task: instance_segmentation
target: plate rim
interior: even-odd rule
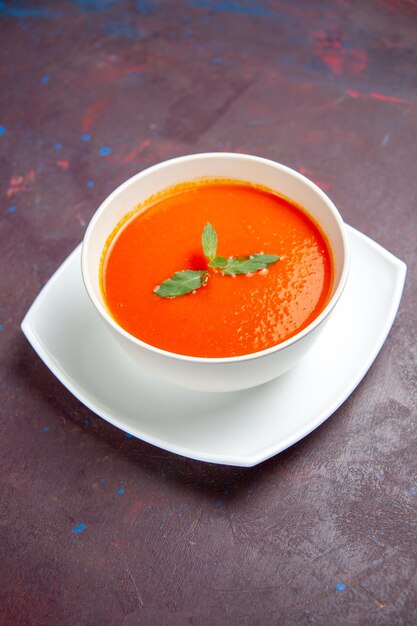
[[[99,406],[93,404],[87,396],[76,386],[38,336],[30,322],[46,293],[55,283],[76,255],[80,254],[82,243],[78,244],[60,265],[42,288],[30,306],[21,323],[22,332],[36,353],[50,371],[73,396],[90,410],[124,432],[130,434],[147,443],[181,456],[199,461],[224,465],[244,467],[253,467],[269,459],[295,444],[315,430],[335,412],[351,394],[365,376],[381,349],[387,337],[392,326],[398,310],[406,277],[407,267],[405,263],[362,232],[346,224],[347,232],[359,238],[388,262],[395,271],[395,278],[391,304],[379,333],[379,337],[364,364],[346,387],[341,392],[333,403],[317,415],[316,419],[277,444],[273,444],[260,452],[249,455],[228,457],[222,454],[193,451],[181,445],[173,444],[169,441],[145,433],[131,432],[126,429],[121,420],[115,418]]]

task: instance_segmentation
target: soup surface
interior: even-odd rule
[[[150,201],[122,221],[110,237],[103,252],[101,275],[102,291],[110,314],[121,327],[144,342],[171,352],[199,357],[230,357],[259,351],[283,342],[304,328],[318,316],[329,300],[332,278],[332,257],[326,240],[314,222],[296,205],[269,190],[236,181],[211,181],[207,180],[174,187]],[[183,270],[208,270],[201,244],[201,234],[207,222],[212,224],[218,236],[217,254],[227,258],[261,253],[280,255],[280,260],[264,269],[251,274],[233,276],[223,275],[217,270],[209,269],[209,280],[195,292],[173,298],[162,298],[155,293],[154,288],[177,272]]]

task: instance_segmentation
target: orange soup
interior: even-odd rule
[[[328,302],[332,280],[332,258],[326,239],[317,226],[301,208],[270,190],[252,185],[230,180],[208,181],[181,184],[153,198],[124,219],[110,236],[103,253],[101,272],[102,291],[110,314],[121,327],[144,342],[171,352],[200,357],[231,357],[256,352],[273,346],[288,339],[310,324],[320,313]],[[258,271],[241,275],[225,275],[218,269],[209,268],[201,243],[202,231],[208,222],[214,226],[218,239],[217,254],[227,259],[260,254],[279,255],[279,260]],[[171,298],[160,297],[155,289],[173,274],[183,270],[206,270],[204,285],[190,293]]]

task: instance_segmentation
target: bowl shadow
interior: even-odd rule
[[[295,458],[317,444],[318,438],[322,436],[323,429],[332,428],[333,420],[327,421],[304,439],[275,456],[253,467],[242,467],[210,463],[191,459],[166,451],[127,434],[95,414],[70,393],[39,359],[25,339],[21,337],[14,353],[14,362],[9,373],[20,387],[23,397],[31,399],[36,397],[42,411],[50,420],[60,418],[65,433],[71,432],[71,437],[86,437],[109,448],[112,454],[123,457],[131,463],[135,480],[139,480],[143,472],[151,472],[163,482],[193,490],[205,498],[212,499],[227,495],[229,499],[237,500],[250,490],[255,488],[269,476],[290,466]],[[229,396],[231,402],[233,394],[222,394]],[[61,445],[66,445],[64,436]],[[94,455],[94,444],[91,451]]]

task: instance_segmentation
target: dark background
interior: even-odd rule
[[[417,623],[416,433],[416,294],[415,285],[417,113],[416,1],[164,0],[70,0],[50,2],[0,2],[0,186],[0,329],[1,372],[0,503],[0,622],[6,624],[147,624],[168,625],[413,624]],[[204,464],[178,457],[130,438],[82,407],[48,371],[20,333],[20,322],[41,287],[83,236],[86,225],[101,201],[121,182],[150,164],[178,155],[220,150],[248,152],[281,161],[312,178],[330,195],[347,221],[408,263],[409,271],[399,313],[385,346],[363,382],[330,420],[299,444],[258,467],[246,470]]]

